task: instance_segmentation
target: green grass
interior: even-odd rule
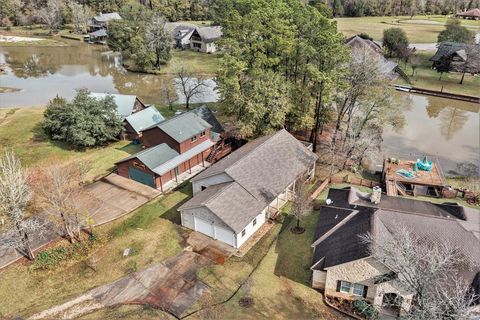
[[[467,74],[465,75],[463,84],[459,83],[463,74],[454,72],[443,74],[441,80],[439,80],[440,74],[435,70],[431,68],[433,64],[428,60],[433,56],[433,52],[419,52],[416,54],[420,59],[421,63],[416,69],[414,76],[412,78],[412,69],[410,64],[399,63],[399,65],[407,74],[411,80],[411,85],[421,88],[440,91],[443,87],[443,91],[452,93],[479,96],[480,94],[480,77]],[[402,84],[407,84],[402,78],[398,78],[397,83]]]
[[[399,27],[403,29],[411,43],[436,43],[438,35],[445,28],[443,24],[430,24],[422,23],[422,21],[409,21],[411,17],[401,16],[397,17],[370,17],[336,18],[338,29],[348,37],[360,33],[368,33],[374,40],[381,41],[383,37],[383,30],[393,27]],[[472,31],[476,31],[480,30],[480,25],[462,20],[462,23],[469,27]],[[432,21],[444,23],[448,17],[434,16]],[[430,16],[416,16],[415,19],[420,20],[430,20]]]
[[[32,314],[69,300],[97,286],[109,283],[126,275],[133,267],[138,270],[144,269],[153,264],[158,263],[178,253],[182,250],[180,233],[182,229],[168,219],[168,214],[175,210],[179,203],[190,196],[188,187],[183,187],[142,207],[120,220],[98,228],[97,231],[101,237],[107,240],[94,251],[90,256],[98,259],[96,272],[86,265],[87,259],[62,264],[52,270],[44,271],[33,271],[28,265],[16,264],[0,272],[0,317],[15,316],[28,316]],[[128,247],[134,248],[134,254],[127,257],[122,256],[123,250]],[[21,291],[21,295],[11,293]]]
[[[175,74],[176,68],[180,67],[184,67],[187,71],[192,72],[196,74],[203,75],[212,75],[217,73],[219,62],[221,55],[222,54],[218,53],[210,54],[198,52],[190,50],[172,50],[172,56],[170,60],[166,66],[162,66],[160,70],[155,72],[157,74]]]
[[[97,178],[107,173],[113,169],[115,162],[135,152],[140,150],[140,146],[131,144],[129,141],[121,141],[113,143],[105,147],[101,147],[90,149],[83,151],[73,149],[61,142],[50,140],[44,133],[40,124],[43,118],[43,108],[21,108],[17,109],[0,109],[0,139],[2,142],[0,145],[0,154],[7,150],[13,150],[19,157],[24,165],[29,167],[51,163],[53,161],[69,161],[80,159],[90,162],[91,168],[89,175],[91,179]]]

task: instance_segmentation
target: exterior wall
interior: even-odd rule
[[[136,132],[130,124],[129,122],[125,121],[124,122],[124,133],[122,133],[122,139],[132,140],[137,139],[141,138],[141,134],[142,133],[138,134]]]
[[[231,230],[227,225],[207,208],[205,207],[199,207],[197,208],[189,209],[181,211],[181,217],[182,225],[194,230],[195,226],[194,225],[194,217],[196,217],[209,222],[218,226]]]
[[[225,173],[219,173],[219,174],[211,176],[201,180],[192,182],[193,195],[194,195],[202,190],[202,186],[205,187],[222,183],[229,182],[233,181],[233,179]]]
[[[147,148],[155,146],[160,144],[165,143],[171,148],[175,150],[180,154],[180,147],[179,143],[172,138],[158,127],[153,128],[142,132],[142,139],[143,145]]]
[[[204,142],[210,139],[210,129],[206,129],[208,130],[205,130],[205,134],[202,138],[200,135],[200,134],[195,135],[196,139],[196,141],[192,142],[190,137],[188,140],[187,140],[180,143],[179,148],[179,153],[183,153],[196,146],[203,142]]]
[[[143,163],[137,159],[132,159],[118,164],[116,170],[118,175],[119,175],[126,178],[130,178],[129,174],[128,169],[130,166],[134,167],[139,170],[143,171],[155,177],[156,187],[159,187],[158,181],[159,177],[152,171],[147,167],[143,165]]]
[[[312,287],[316,289],[319,289],[324,290],[325,288],[326,283],[327,273],[326,271],[317,270],[313,270],[312,279]]]
[[[137,98],[136,97],[133,113],[143,110],[144,108],[145,110],[145,106],[143,102],[142,102]]]
[[[265,210],[264,210],[256,216],[244,229],[246,231],[245,236],[242,236],[242,232],[238,233],[236,236],[236,242],[237,246],[236,247],[238,248],[252,236],[265,222]],[[256,218],[256,223],[254,227],[253,222]]]
[[[190,48],[195,51],[206,52],[207,52],[207,50],[206,43],[200,40],[194,40],[192,37],[190,40]],[[199,44],[201,48],[195,47],[195,44]]]
[[[337,291],[337,281],[347,281],[353,283],[357,283],[368,286],[366,299],[379,308],[382,304],[383,294],[388,293],[395,293],[400,295],[404,298],[402,308],[407,311],[410,307],[412,295],[405,291],[400,290],[394,286],[395,282],[394,280],[378,284],[374,284],[374,279],[379,276],[389,272],[387,268],[372,258],[366,258],[328,268],[325,283],[325,294],[349,299],[360,298],[356,296]]]

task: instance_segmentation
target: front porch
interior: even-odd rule
[[[203,164],[201,163],[195,166],[173,178],[173,179],[163,184],[161,187],[157,188],[157,190],[159,190],[163,193],[165,193],[175,188],[184,182],[190,179],[207,168],[211,165],[211,163],[205,160]]]

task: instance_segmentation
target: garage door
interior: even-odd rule
[[[154,176],[141,170],[137,169],[133,167],[129,167],[128,170],[130,179],[131,179],[154,188],[155,188]]]
[[[195,230],[213,238],[214,236],[214,234],[213,225],[209,222],[195,217]]]
[[[215,232],[215,238],[228,244],[234,247],[235,247],[235,241],[233,232],[224,228],[218,226],[214,226]]]

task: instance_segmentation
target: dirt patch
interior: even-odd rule
[[[239,300],[239,305],[244,308],[249,308],[253,306],[254,305],[254,301],[253,298],[248,297],[244,297]]]

